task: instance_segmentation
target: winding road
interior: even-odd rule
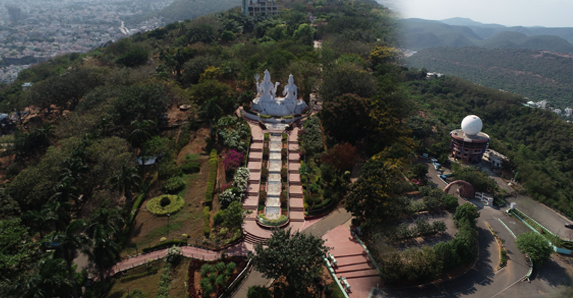
[[[517,249],[515,240],[508,228],[516,235],[530,231],[515,219],[504,214],[503,210],[485,206],[477,200],[470,201],[479,208],[480,214],[477,225],[479,246],[479,258],[473,268],[459,277],[440,283],[402,289],[381,289],[375,297],[477,297],[494,297],[523,279],[530,269],[529,264],[524,255]],[[497,233],[498,237],[504,240],[508,258],[507,266],[499,270],[495,270],[500,259],[498,246],[493,236],[486,226],[486,220]],[[436,184],[437,187],[443,188],[447,185],[437,177],[437,173],[427,160],[422,160],[423,164],[428,165],[430,182]],[[463,199],[459,198],[460,205],[468,202]]]

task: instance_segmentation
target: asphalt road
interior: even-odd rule
[[[479,258],[474,267],[465,274],[451,280],[440,283],[404,289],[386,289],[382,290],[379,297],[478,297],[493,297],[522,280],[529,270],[529,265],[524,255],[519,252],[516,246],[514,237],[500,221],[504,222],[512,231],[516,235],[527,232],[527,228],[504,214],[502,210],[482,205],[477,199],[470,202],[478,207],[480,214],[477,225],[479,246]],[[486,220],[501,239],[505,240],[505,246],[508,253],[508,262],[506,267],[496,270],[500,258],[497,243],[485,224]],[[427,159],[420,162],[429,166],[428,177],[431,183],[442,189],[447,185],[437,177],[438,173]],[[458,203],[463,204],[468,202],[460,198]]]

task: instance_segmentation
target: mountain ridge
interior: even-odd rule
[[[463,47],[472,46],[488,48],[515,48],[539,50],[545,50],[569,53],[573,53],[573,28],[522,27],[522,26],[508,27],[496,24],[485,24],[462,18],[455,18],[439,21],[420,19],[404,19],[400,21],[400,30],[403,37],[401,47],[416,50],[420,50],[432,47]],[[501,40],[499,34],[506,34],[501,36],[507,36],[515,39],[517,35],[508,33],[517,33],[522,34],[528,39],[523,39],[519,42]]]

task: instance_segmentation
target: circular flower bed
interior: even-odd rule
[[[174,195],[163,195],[153,198],[148,202],[146,207],[149,212],[155,215],[162,216],[169,214],[173,214],[181,210],[184,206],[185,202],[181,197]],[[169,201],[167,204],[167,199]]]

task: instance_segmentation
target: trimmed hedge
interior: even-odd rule
[[[167,247],[186,245],[188,240],[184,239],[185,240],[179,239],[173,239],[171,240],[165,241],[161,243],[148,247],[142,249],[142,252],[145,253],[159,249]]]
[[[209,235],[210,231],[210,210],[209,206],[205,206],[203,211],[204,229],[204,233],[207,237]]]
[[[186,162],[182,164],[179,166],[183,173],[189,174],[194,173],[196,173],[200,171],[201,166],[198,162],[194,162],[193,161],[189,162]]]
[[[205,197],[205,203],[208,207],[212,207],[214,189],[215,187],[217,176],[217,166],[218,162],[217,157],[217,150],[213,149],[210,154],[209,165],[210,170],[208,182]]]
[[[164,181],[162,186],[163,190],[167,193],[174,194],[178,192],[183,189],[186,185],[186,181],[183,177],[175,176],[177,177],[172,177],[170,178],[166,181]]]
[[[137,210],[140,208],[144,198],[145,198],[145,195],[139,195],[134,202],[134,203],[131,209],[130,215],[123,232],[124,236],[125,236],[129,235],[131,227],[135,218],[137,214]]]
[[[150,268],[146,271],[138,274],[134,274],[126,276],[120,279],[120,283],[121,281],[122,283],[131,281],[137,279],[147,276],[156,274],[159,270],[158,268]]]
[[[184,199],[178,196],[174,195],[163,195],[154,198],[149,201],[146,206],[147,210],[151,213],[158,216],[164,216],[168,214],[173,214],[179,211],[184,208],[185,203]],[[172,201],[168,206],[162,207],[160,204],[162,198],[167,197]]]

